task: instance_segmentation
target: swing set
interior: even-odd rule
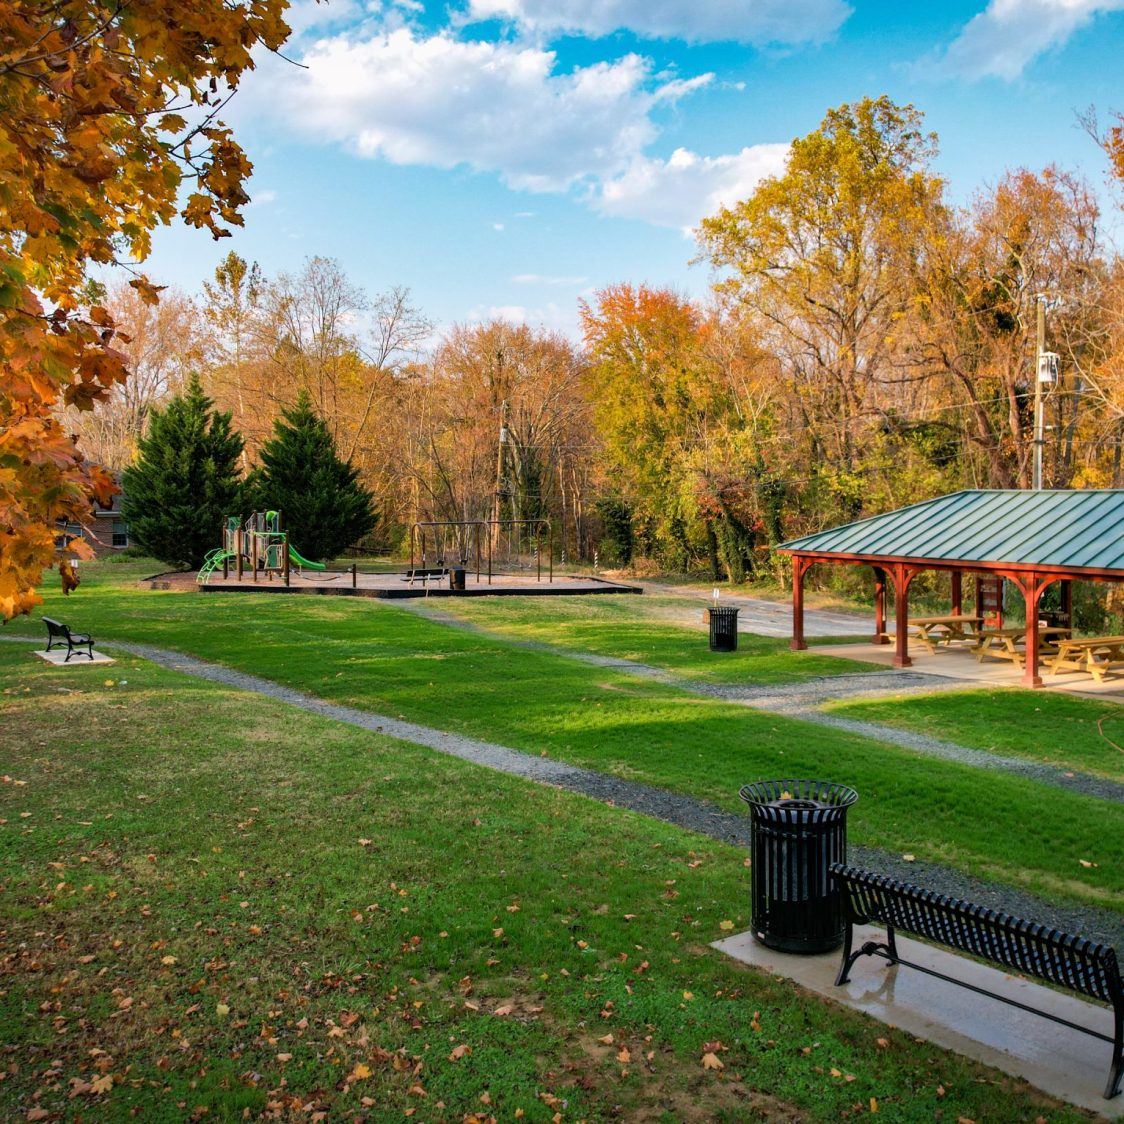
[[[410,539],[410,566],[405,577],[410,583],[444,577],[456,568],[466,572],[472,559],[477,581],[481,580],[482,564],[486,561],[487,583],[491,584],[494,572],[535,568],[537,581],[542,581],[543,539],[546,538],[547,581],[553,583],[553,539],[551,522],[546,519],[506,520],[422,521],[412,524]]]

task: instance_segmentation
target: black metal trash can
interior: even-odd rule
[[[828,782],[789,779],[757,782],[743,786],[738,794],[749,804],[751,815],[752,927],[756,938],[768,947],[787,952],[811,954],[831,951],[842,943],[845,929],[841,898],[828,871],[831,863],[846,862],[846,811],[859,797],[850,787]]]
[[[737,650],[737,619],[739,610],[735,608],[721,608],[716,607],[707,609],[709,628],[709,647],[711,651],[733,652]]]
[[[449,571],[449,584],[450,590],[460,592],[465,591],[466,587],[466,571],[464,567],[452,567]]]

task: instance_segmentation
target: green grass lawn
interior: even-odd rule
[[[689,679],[719,683],[742,683],[748,681],[761,685],[798,681],[826,675],[848,674],[883,670],[876,664],[789,650],[789,640],[739,633],[736,653],[710,653],[702,600],[646,594],[642,596],[608,595],[557,598],[525,597],[443,599],[438,608],[499,635],[648,664]],[[674,620],[697,619],[702,629],[668,622]],[[846,642],[840,638],[833,638],[832,643]]]
[[[1124,709],[1117,702],[1104,702],[1051,692],[1030,692],[1011,688],[949,692],[884,699],[834,702],[827,709],[841,716],[929,733],[962,745],[1043,762],[1065,770],[1079,770],[1124,782]]]
[[[1040,893],[1124,911],[1124,807],[1010,776],[930,758],[888,744],[706,698],[550,653],[516,648],[499,636],[474,634],[420,618],[392,603],[350,598],[172,593],[135,589],[129,566],[86,567],[81,595],[65,601],[51,590],[46,611],[109,642],[113,636],[154,643],[198,654],[344,704],[484,739],[711,800],[730,810],[741,808],[736,791],[747,781],[770,777],[813,777],[850,783],[861,795],[848,820],[852,841],[951,865],[966,872]],[[42,626],[27,620],[17,627],[36,635]]]
[[[748,876],[743,852],[562,791],[531,784],[249,695],[185,677],[125,655],[114,666],[55,669],[36,661],[22,644],[0,644],[0,1120],[456,1120],[834,1121],[876,1110],[890,1120],[1068,1121],[1087,1118],[997,1074],[740,965],[708,948],[709,942],[747,925]],[[439,669],[471,671],[456,643],[441,661],[431,632],[419,653],[391,654],[406,639],[402,616],[315,600],[154,596],[123,589],[99,609],[94,595],[53,608],[66,621],[129,633],[182,641],[220,636],[239,659],[280,646],[292,662],[315,631],[327,652],[303,666],[311,689],[321,690],[352,657],[336,633],[371,644],[376,673],[346,689],[363,697],[368,682],[407,673],[412,659]],[[414,676],[402,704],[426,694]]]

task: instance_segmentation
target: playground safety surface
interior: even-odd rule
[[[642,593],[642,586],[623,584],[599,577],[555,573],[551,579],[544,570],[540,578],[535,573],[505,574],[493,573],[490,579],[485,572],[468,571],[465,575],[465,589],[451,589],[448,576],[410,579],[399,573],[357,573],[354,578],[349,571],[307,573],[291,572],[288,587],[278,575],[259,575],[256,583],[248,573],[239,581],[233,573],[226,579],[216,570],[199,589],[211,593],[251,592],[268,593],[296,593],[392,599],[437,597],[512,596],[563,596],[601,594]],[[158,575],[148,580],[156,587],[168,575]]]

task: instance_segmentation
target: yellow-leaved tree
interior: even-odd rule
[[[239,219],[251,163],[217,115],[252,63],[251,50],[260,45],[275,51],[288,35],[285,0],[7,0],[0,8],[0,617],[6,620],[34,606],[43,569],[55,561],[56,519],[81,520],[93,498],[106,502],[114,487],[105,473],[87,463],[55,417],[61,404],[87,408],[128,375],[112,315],[93,299],[87,273],[90,263],[142,262],[149,252],[152,230],[177,218],[221,238]],[[159,300],[158,288],[140,274],[130,282],[147,301]]]

